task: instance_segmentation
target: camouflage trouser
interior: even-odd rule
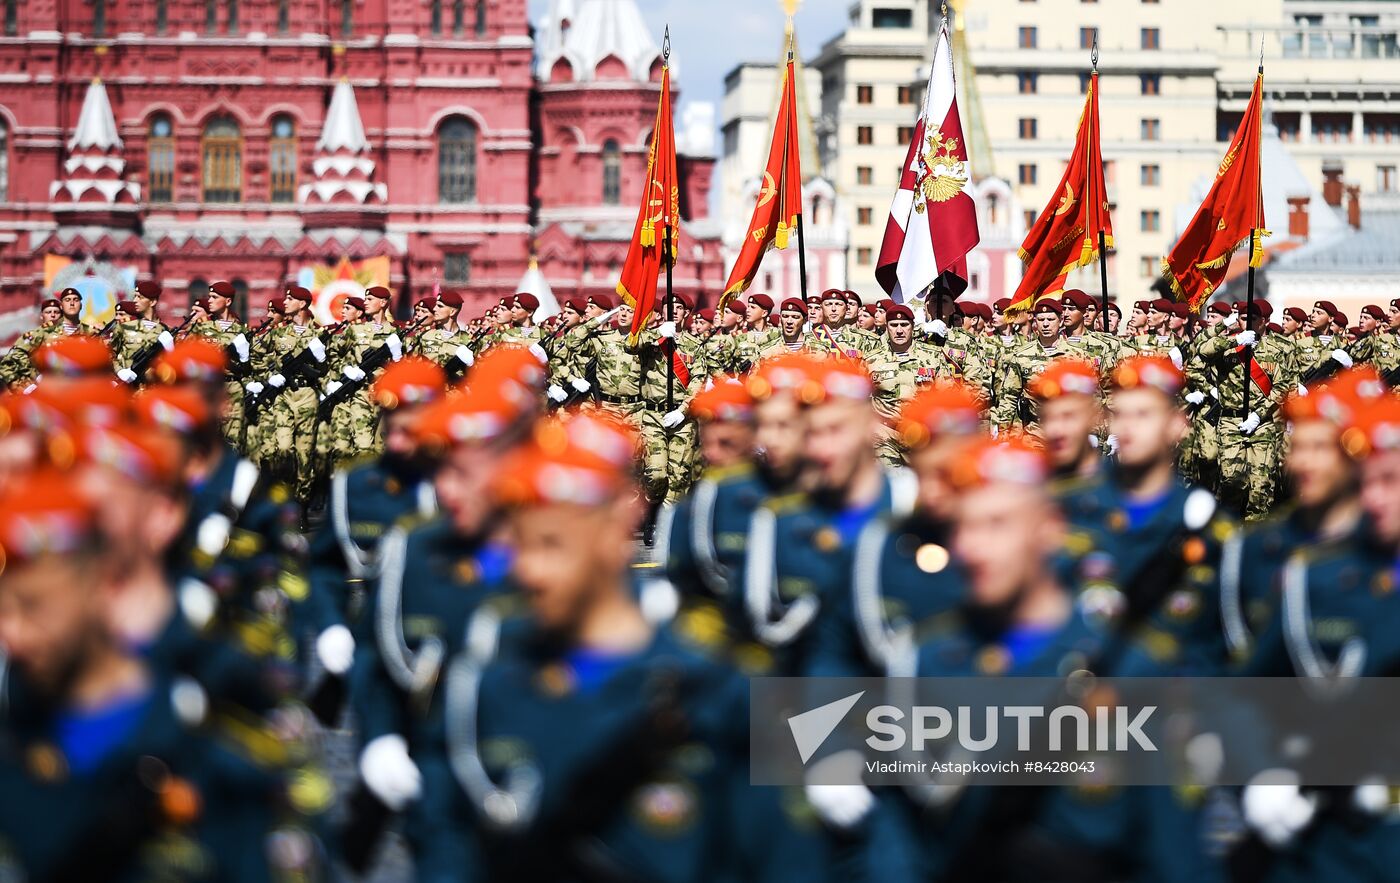
[[[1215,421],[1204,417],[1196,417],[1192,422],[1191,428],[1181,447],[1181,472],[1188,480],[1209,488],[1214,488],[1219,479],[1220,437]]]
[[[231,381],[225,384],[226,397],[225,412],[223,416],[222,427],[223,436],[227,442],[235,447],[239,447],[243,430],[244,387],[241,381]],[[249,442],[253,441],[250,435]]]
[[[318,454],[333,467],[379,452],[380,446],[378,427],[378,408],[371,402],[367,391],[361,390],[356,396],[336,407],[330,418],[319,427],[318,442]]]
[[[643,410],[634,415],[640,429],[644,446],[643,475],[648,497],[655,502],[675,502],[688,491],[694,479],[696,464],[697,435],[695,424],[688,420],[669,430],[661,424],[664,415],[661,411]]]
[[[260,441],[262,465],[284,476],[293,487],[299,499],[305,500],[309,494],[313,479],[312,434],[319,399],[315,388],[301,388],[284,393],[264,411],[261,422]]]
[[[1222,418],[1219,430],[1219,454],[1220,486],[1218,495],[1223,502],[1236,508],[1252,521],[1267,514],[1274,503],[1282,453],[1282,433],[1276,424],[1266,424],[1251,436],[1245,436],[1237,429],[1239,420],[1227,416]]]

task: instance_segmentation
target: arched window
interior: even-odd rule
[[[92,0],[93,12],[93,35],[97,37],[105,36],[106,32],[106,4],[105,0]]]
[[[230,117],[216,117],[206,124],[202,139],[203,201],[211,203],[236,203],[242,200],[241,182],[242,137],[237,122]]]
[[[209,283],[205,279],[196,277],[189,281],[187,293],[188,297],[188,303],[191,307],[198,300],[206,296],[209,291]]]
[[[205,28],[207,33],[217,33],[218,20],[218,0],[205,0]]]
[[[619,205],[621,200],[621,155],[617,140],[610,139],[605,142],[602,155],[603,177],[603,204],[608,205]]]
[[[0,120],[0,202],[6,201],[8,197],[8,132],[4,120]]]
[[[353,4],[354,0],[341,0],[341,32],[342,36],[348,37],[352,35],[354,30],[353,19]]]
[[[18,14],[19,0],[5,0],[4,19],[4,34],[7,36],[14,36],[18,34]]]
[[[249,286],[246,280],[236,278],[231,281],[234,291],[231,309],[237,316],[246,318],[249,314],[248,309]]]
[[[226,24],[228,33],[235,34],[238,32],[239,22],[239,13],[238,0],[227,0],[226,4],[227,12],[227,19]]]
[[[165,115],[158,115],[152,119],[148,132],[147,155],[147,201],[151,203],[170,203],[173,197],[173,173],[175,158],[175,144],[171,119]]]
[[[297,181],[297,146],[294,120],[288,115],[277,115],[272,121],[269,149],[270,198],[273,203],[288,203],[294,201]]]
[[[461,117],[454,117],[445,121],[440,128],[438,138],[439,166],[439,202],[447,204],[475,202],[477,194],[477,131],[473,122]]]
[[[437,36],[441,34],[442,30],[442,0],[432,0],[430,7],[430,31],[432,35]]]
[[[453,28],[452,32],[454,36],[459,37],[463,35],[465,30],[465,0],[454,0],[453,5]]]
[[[156,0],[155,9],[155,27],[157,35],[162,35],[166,33],[168,25],[168,5],[167,0]]]
[[[480,37],[485,36],[487,31],[487,4],[486,0],[477,0],[476,4],[475,25],[475,36]]]
[[[284,34],[288,32],[290,27],[290,0],[279,0],[278,5],[277,27],[279,34]]]

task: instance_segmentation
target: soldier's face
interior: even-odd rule
[[[341,310],[341,315],[340,317],[342,322],[353,322],[359,320],[362,314],[355,306],[349,303],[343,303]]]
[[[673,307],[674,320],[678,328],[682,329],[686,328],[689,320],[690,312],[687,308],[678,302],[676,302]]]
[[[1377,328],[1378,322],[1374,317],[1367,313],[1363,313],[1358,320],[1358,324],[1360,329],[1363,334],[1370,334]]]
[[[907,346],[912,341],[913,326],[911,321],[902,317],[897,317],[887,322],[887,332],[891,346],[902,348]]]
[[[1063,308],[1062,322],[1065,328],[1077,328],[1081,327],[1084,321],[1084,311],[1078,307],[1072,304],[1066,304]]]
[[[153,303],[151,300],[139,292],[134,294],[132,299],[135,306],[140,313],[144,314],[150,309]]]
[[[434,306],[432,314],[434,319],[439,322],[445,322],[453,317],[457,309],[440,301]]]
[[[965,491],[954,505],[953,551],[968,580],[969,597],[977,607],[1002,608],[1013,604],[1024,589],[1043,578],[1046,562],[1061,542],[1063,528],[1059,514],[1041,491],[1011,484],[999,484]]]
[[[827,299],[822,301],[821,309],[823,318],[826,324],[831,325],[835,325],[839,324],[843,321],[846,310],[845,300]]]
[[[620,307],[616,317],[617,324],[621,327],[630,327],[634,318],[634,309],[630,306],[625,304]]]
[[[230,306],[230,300],[222,295],[215,293],[211,291],[208,296],[209,309],[214,314],[221,314]]]
[[[721,324],[724,329],[732,329],[738,327],[743,321],[744,313],[740,313],[728,308],[723,311],[721,318]]]
[[[1059,335],[1061,327],[1061,318],[1059,314],[1047,311],[1036,313],[1034,319],[1037,334],[1044,339],[1050,339]]]
[[[1150,329],[1161,329],[1164,324],[1169,319],[1169,314],[1155,308],[1147,313],[1147,327]]]
[[[605,310],[593,301],[589,301],[586,305],[584,314],[585,320],[590,320],[603,314]]]
[[[1186,327],[1189,321],[1188,317],[1176,315],[1174,312],[1169,319],[1169,326],[1172,332],[1180,332]]]
[[[755,445],[767,469],[785,481],[795,477],[800,467],[807,422],[807,416],[798,405],[794,397],[789,394],[781,394],[757,403],[755,407],[756,422]]]
[[[767,311],[763,309],[761,305],[751,303],[746,306],[745,321],[751,325],[755,325],[762,321],[766,321],[769,315]]]
[[[76,320],[81,314],[82,302],[81,298],[75,295],[66,295],[60,300],[61,310],[64,316],[70,319]]]
[[[874,316],[875,326],[881,329],[885,328],[887,323],[887,313],[885,307],[877,307]]]
[[[751,457],[754,449],[755,430],[753,424],[744,421],[720,420],[701,424],[699,432],[701,454],[706,465],[713,467],[726,467],[745,462]]]
[[[1143,328],[1147,318],[1147,314],[1139,308],[1135,307],[1131,315],[1130,321],[1130,325],[1135,328]]]
[[[806,318],[804,314],[795,310],[790,309],[780,312],[780,324],[783,335],[790,340],[796,338],[801,331]]]
[[[945,436],[934,440],[929,444],[911,452],[909,456],[909,462],[919,481],[917,503],[919,511],[939,521],[949,521],[954,515],[955,495],[946,478],[947,468],[952,458],[965,442],[965,437]]]
[[[823,318],[823,310],[821,304],[808,304],[806,313],[808,322],[814,326],[822,324]]]
[[[1121,320],[1121,315],[1118,313],[1110,310],[1109,315],[1109,333],[1117,334],[1118,332]]]
[[[1039,403],[1039,432],[1054,468],[1058,471],[1072,470],[1084,461],[1090,447],[1088,438],[1101,418],[1101,409],[1093,396],[1068,393]]]
[[[1282,320],[1281,325],[1285,334],[1292,335],[1297,333],[1301,327],[1301,323],[1289,315],[1285,315]],[[1212,325],[1219,322],[1211,322]]]
[[[1391,305],[1388,312],[1389,322],[1390,329],[1400,329],[1400,306]]]
[[[530,312],[520,305],[517,304],[512,306],[510,313],[511,320],[516,323],[523,323],[532,316]]]
[[[707,335],[711,332],[713,325],[707,320],[696,316],[692,323],[692,326],[695,334],[699,336],[703,336]]]
[[[877,441],[873,413],[867,401],[853,401],[845,399],[833,399],[808,409],[808,425],[803,459],[812,466],[814,482],[821,491],[837,494],[847,491],[862,466],[873,456],[873,447]]]
[[[583,317],[571,306],[567,306],[562,310],[562,315],[564,322],[567,327],[572,327],[582,323]]]
[[[634,502],[622,501],[599,507],[555,504],[525,508],[512,513],[508,525],[513,548],[512,577],[538,624],[547,632],[571,636],[589,609],[609,592],[617,591],[617,583],[626,573],[634,528],[639,523],[640,509]]]
[[[387,305],[387,300],[372,296],[366,296],[365,299],[366,308],[365,313],[371,316],[377,316],[384,312]]]
[[[62,311],[60,307],[51,305],[44,308],[41,314],[41,321],[45,324],[52,324],[58,322],[62,317]]]
[[[1392,549],[1400,548],[1400,451],[1382,451],[1371,454],[1365,461],[1362,468],[1362,506],[1370,520],[1376,537]]]
[[[1323,309],[1315,307],[1310,314],[1310,323],[1312,328],[1320,333],[1326,333],[1330,327],[1331,321],[1331,315]]]
[[[1316,507],[1331,503],[1344,495],[1354,494],[1356,490],[1357,467],[1341,448],[1337,429],[1328,421],[1308,420],[1293,424],[1285,469],[1294,488],[1299,506]]]
[[[861,309],[861,302],[857,300],[847,299],[844,318],[847,322],[856,320]]]
[[[103,607],[96,586],[97,576],[94,562],[86,556],[58,556],[48,555],[31,562],[12,564],[0,579],[0,645],[11,663],[24,673],[27,681],[47,697],[63,694],[90,654],[109,640]]]
[[[454,529],[459,535],[469,537],[479,535],[483,530],[492,511],[487,492],[490,481],[501,459],[501,452],[492,446],[468,445],[456,445],[443,461],[434,477],[434,486],[439,505]]]
[[[871,331],[875,329],[876,325],[875,317],[871,314],[863,310],[858,315],[857,322],[860,328],[864,330]]]
[[[1110,432],[1118,438],[1118,455],[1120,464],[1129,468],[1145,468],[1171,458],[1187,427],[1186,420],[1180,409],[1164,395],[1156,390],[1141,388],[1115,391],[1110,400]]]

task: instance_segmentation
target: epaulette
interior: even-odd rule
[[[703,478],[719,483],[750,476],[756,471],[754,465],[746,460],[728,466],[708,468],[705,472]]]
[[[807,495],[800,492],[768,497],[760,506],[771,511],[776,514],[783,514],[799,508],[807,501]]]
[[[347,473],[355,472],[364,468],[374,466],[377,462],[380,456],[371,451],[366,451],[342,463],[338,468]]]
[[[425,515],[416,511],[410,511],[399,516],[394,522],[392,527],[409,533],[419,529],[436,520],[437,515]]]
[[[1101,476],[1097,473],[1092,476],[1071,475],[1054,478],[1049,482],[1048,489],[1052,497],[1061,499],[1095,487],[1098,483]]]

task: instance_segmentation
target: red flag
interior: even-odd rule
[[[669,69],[663,66],[659,103],[649,155],[647,176],[633,238],[616,290],[635,311],[629,337],[633,344],[655,309],[658,278],[663,266],[666,229],[670,228],[671,260],[678,252],[677,245],[680,219],[677,164],[670,94]]]
[[[794,63],[790,52],[783,78],[782,91],[767,164],[749,228],[716,310],[717,315],[722,311],[726,302],[749,288],[759,269],[762,258],[770,247],[785,249],[797,227],[801,214],[801,175],[798,140]]]
[[[1058,187],[1021,246],[1020,257],[1027,265],[1009,310],[1029,309],[1038,297],[1048,292],[1063,289],[1069,272],[1099,259],[1099,232],[1103,233],[1106,246],[1114,245],[1100,145],[1098,75],[1096,71],[1092,74],[1073,153]]]
[[[1261,183],[1262,67],[1248,106],[1205,200],[1179,240],[1162,262],[1163,274],[1179,301],[1185,300],[1196,313],[1225,278],[1230,258],[1236,250],[1248,242],[1250,266],[1261,266],[1263,256],[1262,237],[1266,235]]]
[[[882,243],[875,273],[878,282],[890,296],[900,303],[920,295],[940,277],[956,296],[967,288],[966,255],[980,242],[975,203],[965,189],[972,177],[957,104],[951,46],[946,18],[940,31],[923,108],[916,125]]]

